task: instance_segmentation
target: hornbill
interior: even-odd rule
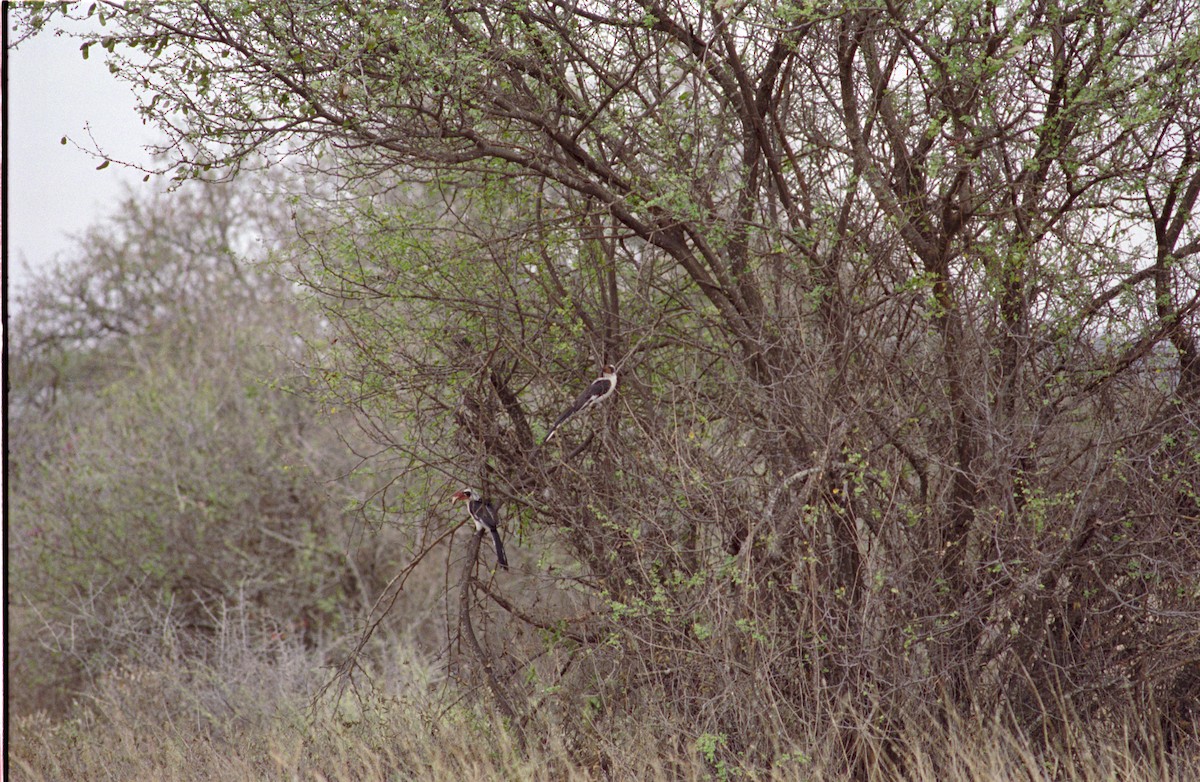
[[[607,363],[603,368],[601,377],[597,378],[580,395],[571,406],[567,408],[553,425],[543,441],[543,445],[552,438],[560,425],[577,413],[596,405],[602,402],[611,396],[617,387],[617,376],[615,367]]]
[[[453,500],[467,500],[469,514],[474,523],[477,533],[486,530],[490,533],[494,546],[498,563],[501,568],[507,570],[508,564],[498,529],[499,520],[497,510],[490,500],[483,499],[481,495],[473,489],[468,488],[460,491],[453,495]]]

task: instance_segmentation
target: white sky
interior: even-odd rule
[[[8,266],[10,289],[18,288],[29,279],[28,269],[48,268],[72,249],[71,237],[111,212],[124,194],[124,187],[166,189],[166,178],[154,177],[142,184],[143,173],[114,164],[97,172],[100,162],[75,146],[92,147],[87,128],[99,146],[114,157],[147,165],[150,159],[142,147],[159,137],[135,112],[136,102],[129,88],[109,73],[100,47],[92,47],[88,61],[81,57],[79,40],[45,31],[9,50],[5,99],[8,103],[8,189]],[[6,12],[10,43],[14,38],[11,19]],[[66,147],[59,143],[64,135],[69,138]]]

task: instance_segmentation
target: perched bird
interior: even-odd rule
[[[469,514],[474,523],[477,533],[486,530],[490,533],[495,550],[498,563],[501,568],[507,570],[508,564],[498,529],[499,518],[496,508],[489,500],[485,500],[479,493],[469,488],[460,491],[453,495],[453,499],[457,501],[466,500]]]
[[[556,432],[559,426],[576,414],[602,402],[611,396],[617,387],[617,375],[614,365],[608,364],[603,367],[602,375],[591,383],[585,391],[583,391],[571,406],[567,408],[553,425],[544,439],[543,444],[549,441]]]

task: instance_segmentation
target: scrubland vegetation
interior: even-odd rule
[[[144,96],[143,114],[165,132],[163,172],[182,183],[172,194],[128,203],[82,239],[70,266],[19,295],[10,336],[9,764],[14,779],[404,779],[1159,780],[1200,776],[1200,95],[1200,26],[1194,4],[654,3],[547,3],[194,3],[64,9],[105,16],[106,32],[90,45]],[[512,570],[500,573],[452,494],[470,485],[498,504]],[[619,366],[617,396],[541,444],[548,426],[606,360]],[[63,8],[27,6],[21,30],[44,35]]]

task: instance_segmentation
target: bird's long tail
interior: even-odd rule
[[[550,430],[543,440],[543,444],[547,443],[554,435],[561,424],[562,424],[577,412],[577,408],[574,405],[565,411],[554,423],[550,428]]]
[[[500,567],[506,570],[508,569],[508,564],[504,549],[498,530],[493,527],[489,529],[495,549],[497,560]]]

